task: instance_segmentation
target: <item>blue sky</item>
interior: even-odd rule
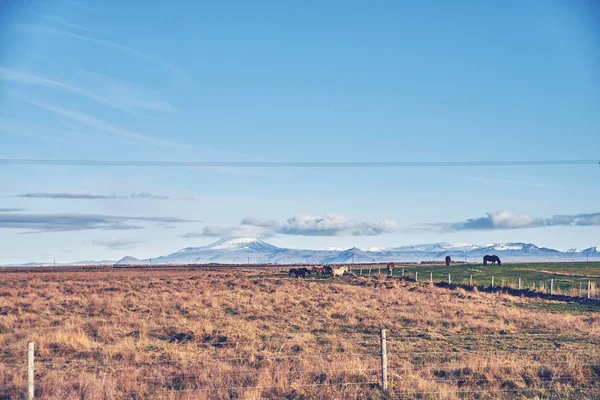
[[[600,145],[600,5],[594,1],[564,2],[397,2],[192,2],[177,5],[141,2],[32,1],[9,1],[0,14],[0,158],[57,159],[243,161],[428,161],[596,159]],[[392,246],[437,241],[480,243],[524,241],[561,249],[600,246],[599,166],[573,166],[350,169],[230,169],[1,166],[0,171],[0,261],[117,259],[125,255],[151,257],[214,241],[223,235],[258,235],[277,245],[303,248]]]

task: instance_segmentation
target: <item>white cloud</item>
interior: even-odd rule
[[[600,226],[600,213],[596,213],[569,215],[556,215],[549,218],[539,218],[526,215],[520,215],[506,210],[496,211],[497,212],[486,213],[486,216],[453,223],[445,223],[425,224],[414,227],[410,230],[418,230],[425,231],[433,229],[440,231],[488,230],[499,230],[516,229],[535,228],[555,226]]]
[[[271,220],[267,220],[263,221],[255,217],[247,217],[242,220],[240,224],[243,225],[256,227],[263,228],[276,228],[280,227],[280,225],[277,221]]]
[[[398,222],[388,219],[377,222],[373,222],[353,220],[349,219],[343,216],[330,214],[323,216],[296,215],[286,221],[278,231],[280,233],[290,235],[319,236],[371,236],[395,232],[399,230]]]

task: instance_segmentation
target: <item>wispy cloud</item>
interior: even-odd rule
[[[240,235],[240,229],[237,227],[230,227],[208,226],[204,226],[201,231],[188,232],[181,237],[188,239],[207,237],[225,237],[236,236]]]
[[[124,250],[132,248],[144,241],[133,239],[116,239],[114,240],[96,240],[89,242],[95,246],[105,247],[112,250]]]
[[[154,92],[143,86],[88,70],[77,68],[76,71],[80,74],[92,80],[100,86],[105,92],[107,97],[121,106],[128,109],[135,109],[162,112],[175,112],[176,108],[168,102],[162,100],[158,100],[157,96]]]
[[[80,124],[109,134],[133,140],[146,142],[155,145],[179,148],[187,148],[191,146],[184,145],[166,140],[156,138],[123,129],[108,122],[84,113],[64,108],[57,105],[52,105],[40,102],[11,93],[15,97],[25,102],[35,106],[57,114],[72,120]]]
[[[24,210],[20,208],[0,208],[0,213],[5,212],[5,213],[14,212],[19,212]]]
[[[135,56],[159,66],[167,70],[174,76],[183,76],[183,71],[173,64],[156,57],[147,54],[139,50],[113,42],[63,30],[53,27],[35,24],[19,24],[21,27],[32,30],[36,30],[40,32],[60,35],[92,43],[117,50]]]
[[[76,29],[81,29],[83,28],[79,25],[74,24],[69,22],[63,17],[55,15],[42,15],[43,18],[51,22],[53,22],[69,28]]]
[[[132,199],[157,199],[164,200],[173,198],[166,196],[156,195],[146,192],[142,192],[138,193],[133,193],[127,196],[123,195],[119,196],[115,195],[105,195],[82,193],[27,193],[16,195],[20,198],[36,198],[57,199],[80,200],[95,200]]]
[[[191,232],[185,235],[186,238],[203,237],[214,237],[237,236],[270,237],[276,235],[317,236],[372,236],[396,232],[400,230],[397,222],[392,220],[374,221],[362,221],[349,219],[343,216],[329,214],[324,216],[295,215],[283,223],[272,220],[261,220],[255,217],[248,217],[243,219],[238,226],[227,227],[207,226],[200,232]]]
[[[343,216],[329,214],[331,215],[319,216],[296,215],[285,222],[277,231],[279,233],[289,235],[318,236],[372,236],[395,232],[399,231],[399,226],[397,222],[389,219],[375,222],[367,221],[361,221],[349,219]]]
[[[470,230],[498,230],[515,229],[536,228],[558,226],[600,226],[600,213],[593,213],[569,215],[557,215],[547,218],[542,218],[516,214],[505,210],[488,213],[483,217],[468,219],[463,221],[448,223],[420,224],[409,229],[409,231],[423,231],[434,230],[442,232],[450,232]]]
[[[49,79],[41,76],[28,73],[14,68],[0,67],[0,79],[10,82],[27,84],[57,89],[80,95],[98,102],[112,108],[138,116],[143,116],[134,110],[141,110],[165,112],[172,112],[176,109],[167,102],[153,99],[149,94],[144,93],[144,90],[124,81],[111,80],[103,75],[100,87],[103,94],[101,95],[72,84],[67,83],[56,79]],[[99,79],[97,74],[93,74]]]
[[[191,221],[177,218],[167,217],[122,216],[94,214],[60,213],[54,214],[34,214],[15,212],[9,213],[0,213],[0,229],[10,229],[25,230],[29,233],[68,231],[101,230],[121,230],[144,229],[143,223],[173,224],[191,222]]]
[[[263,221],[255,217],[245,217],[240,223],[240,225],[251,226],[262,228],[271,228],[275,229],[280,227],[280,225],[277,221],[273,220],[269,220]]]

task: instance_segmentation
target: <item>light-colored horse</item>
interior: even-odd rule
[[[345,272],[349,271],[348,270],[348,267],[344,266],[341,267],[332,269],[332,273],[333,277],[339,276],[343,276]]]

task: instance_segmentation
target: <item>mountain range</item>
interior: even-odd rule
[[[377,248],[364,251],[358,248],[307,250],[278,247],[258,239],[250,238],[233,237],[222,239],[208,246],[186,248],[172,254],[152,259],[139,260],[132,257],[126,257],[120,260],[116,264],[198,264],[216,263],[227,264],[260,264],[271,263],[276,264],[347,263],[354,262],[358,263],[381,262],[414,262],[442,260],[448,255],[457,261],[479,262],[485,254],[494,254],[506,261],[583,261],[587,259],[600,260],[600,247],[593,247],[582,250],[574,250],[563,251],[537,246],[530,243],[507,243],[480,245],[438,243],[386,248]]]
[[[371,248],[365,251],[355,247],[346,249],[337,248],[313,250],[285,248],[278,247],[261,240],[252,238],[230,237],[205,246],[185,248],[175,253],[155,258],[139,259],[127,256],[118,261],[88,261],[72,263],[68,265],[105,265],[109,264],[126,265],[170,264],[207,264],[211,263],[228,264],[310,264],[339,263],[404,262],[441,261],[447,256],[451,256],[454,261],[481,262],[482,257],[487,254],[496,254],[504,261],[520,262],[531,261],[545,262],[552,261],[584,261],[588,260],[600,261],[600,247],[592,247],[582,250],[573,249],[562,251],[544,247],[540,247],[530,243],[501,243],[481,245],[436,243],[384,248]],[[53,265],[51,263],[26,263],[17,266]]]

